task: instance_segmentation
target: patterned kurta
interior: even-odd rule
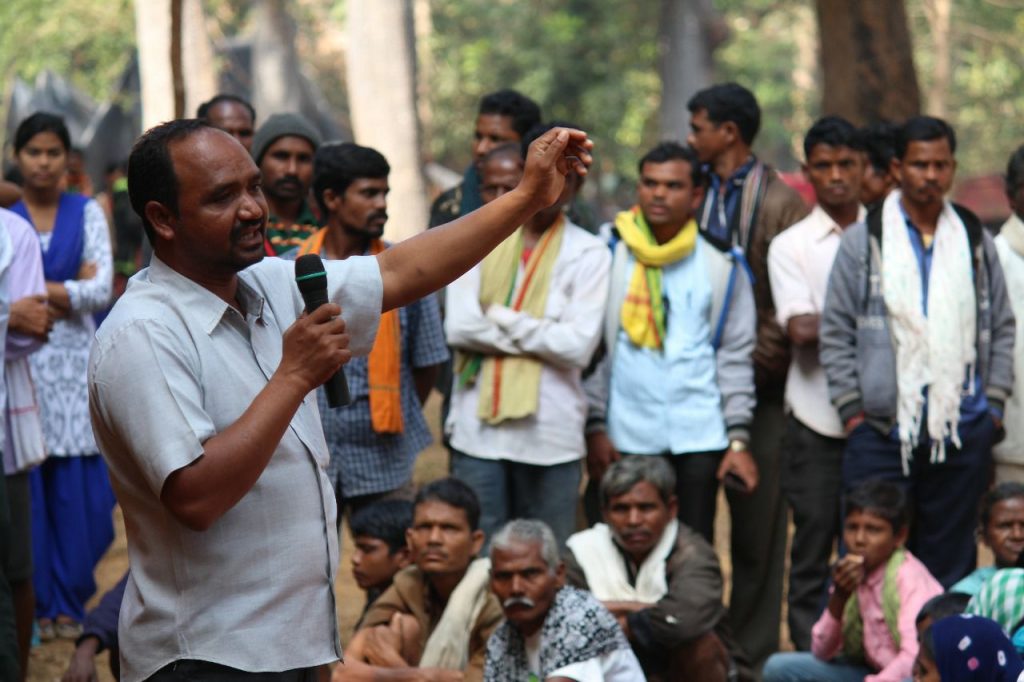
[[[87,387],[87,369],[90,350],[96,328],[91,314],[109,304],[112,288],[112,257],[108,226],[102,210],[94,200],[85,204],[82,263],[91,262],[98,268],[95,277],[87,280],[69,280],[64,283],[70,299],[72,313],[68,318],[56,321],[46,344],[31,357],[32,374],[40,406],[47,453],[51,456],[77,456],[95,454],[97,450],[90,422]],[[43,233],[39,236],[43,253],[49,249],[52,233]]]

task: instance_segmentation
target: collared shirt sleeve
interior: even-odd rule
[[[608,286],[611,257],[608,249],[600,246],[582,253],[574,266],[574,272],[565,278],[572,283],[572,288],[562,315],[558,319],[536,318],[526,313],[503,306],[491,305],[485,316],[504,330],[519,350],[517,354],[535,356],[555,366],[585,368],[589,363],[599,342],[608,296]]]
[[[383,293],[383,284],[377,259],[372,256],[355,256],[339,261],[325,260],[324,264],[328,279],[328,298],[342,307],[342,316],[346,322],[346,330],[350,338],[349,348],[354,355],[366,355],[372,349],[379,324],[382,307]],[[303,308],[299,298],[299,313]]]
[[[444,330],[449,344],[454,348],[490,355],[519,355],[520,352],[508,333],[495,322],[484,314],[479,301],[479,294],[481,279],[481,267],[477,265],[446,288]]]
[[[815,314],[819,312],[814,304],[810,285],[802,268],[797,250],[799,246],[797,240],[785,238],[784,233],[770,243],[768,254],[768,269],[773,299],[779,324],[785,329],[790,319],[797,316]]]
[[[8,279],[9,303],[13,303],[30,296],[45,295],[46,289],[39,241],[34,229],[29,223],[14,213],[5,211],[2,216],[11,238],[13,258]],[[10,361],[29,354],[37,350],[43,343],[42,339],[8,330],[6,341],[6,360]]]
[[[138,318],[107,338],[103,348],[95,350],[90,376],[90,406],[95,431],[125,445],[124,449],[134,460],[130,465],[137,467],[155,496],[159,497],[167,477],[173,472],[190,464],[204,453],[203,443],[216,434],[214,423],[204,409],[199,360],[196,350],[158,321]]]
[[[811,651],[818,660],[828,661],[835,657],[840,651],[842,647],[842,628],[841,621],[836,619],[826,607],[812,629]],[[854,594],[849,598],[857,598]],[[830,588],[830,596],[832,591]]]
[[[404,335],[408,343],[408,354],[413,368],[422,368],[438,365],[448,360],[449,354],[445,338],[436,294],[431,294],[408,306],[408,331]]]
[[[102,309],[108,305],[112,294],[113,276],[113,267],[109,228],[102,210],[95,201],[89,201],[84,208],[84,242],[82,256],[83,263],[90,262],[96,265],[96,273],[91,279],[77,280],[68,280],[63,283],[67,291],[73,311],[90,313]]]

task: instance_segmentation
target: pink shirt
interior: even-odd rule
[[[943,592],[943,588],[920,561],[908,552],[896,575],[900,606],[898,625],[901,645],[897,648],[886,623],[882,606],[882,593],[886,566],[882,565],[866,577],[857,590],[864,627],[863,646],[867,664],[880,672],[865,677],[865,682],[900,682],[911,677],[913,663],[918,651],[918,637],[915,622],[921,607],[931,598]],[[829,661],[842,651],[842,625],[827,608],[812,629],[812,653],[819,659]]]
[[[843,230],[818,205],[807,217],[772,239],[768,255],[768,270],[778,322],[785,330],[790,319],[802,315],[822,314],[831,268],[840,243]],[[798,420],[819,434],[835,438],[844,438],[844,429],[839,416],[829,399],[827,380],[815,346],[809,347],[792,347],[792,360],[788,372],[785,393],[787,406]],[[858,222],[863,221],[866,214],[862,206],[858,213]]]

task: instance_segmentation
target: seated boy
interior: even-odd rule
[[[406,532],[412,524],[413,506],[411,501],[400,499],[383,499],[363,507],[351,514],[349,525],[355,547],[351,560],[354,579],[360,588],[366,592],[366,603],[363,614],[367,611],[380,594],[390,587],[394,574],[410,564],[410,556],[406,541]]]
[[[918,638],[915,622],[920,609],[932,597],[943,592],[942,587],[919,560],[902,547],[908,535],[906,503],[903,491],[896,484],[870,479],[847,494],[843,536],[848,552],[832,569],[833,585],[826,608],[812,630],[812,653],[778,653],[769,658],[763,673],[764,682],[811,680],[834,681],[897,682],[910,677],[918,648]]]
[[[981,541],[991,549],[994,557],[994,565],[979,568],[952,586],[949,591],[974,596],[980,591],[985,582],[993,576],[997,570],[1014,567],[1024,546],[1024,484],[1013,482],[1004,482],[989,490],[982,499],[979,515],[978,535]]]

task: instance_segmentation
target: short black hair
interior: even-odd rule
[[[944,138],[948,140],[951,154],[955,154],[956,148],[956,135],[952,127],[944,120],[929,116],[918,116],[908,119],[898,130],[895,137],[895,153],[897,158],[904,159],[911,142],[929,141],[938,140]]]
[[[894,533],[900,533],[908,523],[908,513],[905,493],[902,488],[894,483],[879,479],[871,479],[858,485],[847,493],[845,501],[845,514],[847,518],[854,512],[870,513],[885,520],[891,525]]]
[[[971,599],[971,595],[957,592],[946,592],[935,596],[928,600],[920,609],[914,623],[918,625],[926,618],[930,618],[933,623],[947,617],[962,614],[966,609],[968,603]]]
[[[424,502],[437,501],[464,511],[471,531],[475,531],[479,528],[480,510],[480,505],[477,495],[470,486],[461,480],[453,477],[446,477],[429,483],[422,487],[417,493],[414,500],[414,509]]]
[[[690,165],[691,173],[691,180],[694,187],[703,186],[705,177],[703,166],[696,152],[691,148],[674,141],[663,141],[645,153],[638,163],[638,174],[642,175],[644,166],[649,163],[654,164],[660,164],[675,160],[686,161]]]
[[[837,116],[827,116],[817,120],[806,133],[803,144],[805,160],[809,158],[814,147],[823,144],[834,148],[841,147],[857,150],[862,150],[863,146],[857,130],[847,119]]]
[[[1024,145],[1022,145],[1011,155],[1007,165],[1006,178],[1006,190],[1008,195],[1013,195],[1024,181]]]
[[[498,115],[511,117],[513,128],[522,139],[530,129],[540,123],[542,117],[540,107],[531,99],[513,89],[503,89],[483,96],[480,101],[478,115]]]
[[[736,125],[742,138],[747,145],[751,145],[760,129],[761,111],[756,98],[750,90],[734,82],[714,85],[699,91],[691,97],[686,106],[691,114],[704,110],[711,121],[716,124],[732,122]]]
[[[355,511],[349,519],[349,526],[353,538],[368,537],[383,541],[389,547],[389,554],[393,554],[406,546],[406,531],[412,526],[413,512],[413,502],[403,499],[384,499],[372,503]]]
[[[979,507],[979,529],[983,532],[987,526],[991,519],[991,513],[994,506],[998,503],[1009,499],[1018,498],[1024,498],[1024,484],[1011,481],[1005,481],[988,490],[982,498]]]
[[[225,102],[237,103],[247,109],[250,115],[253,125],[256,123],[256,113],[254,108],[251,103],[241,97],[231,94],[223,93],[216,95],[209,100],[200,104],[197,109],[196,118],[206,120],[209,114],[209,110],[218,104]]]
[[[127,174],[129,198],[132,208],[141,219],[151,244],[156,244],[153,228],[145,214],[145,207],[149,201],[155,201],[167,207],[174,215],[178,215],[178,184],[169,148],[172,143],[186,139],[199,131],[214,128],[201,119],[178,119],[163,123],[148,130],[136,141],[129,156]]]
[[[313,165],[313,192],[320,209],[326,216],[327,208],[323,199],[324,190],[330,189],[341,196],[356,179],[371,178],[375,179],[386,178],[390,172],[390,167],[385,157],[375,149],[348,142],[321,144],[315,153]]]
[[[895,139],[899,126],[887,121],[880,121],[864,126],[858,130],[861,148],[866,152],[869,164],[881,174],[888,173],[892,160],[895,156]]]
[[[522,138],[520,142],[520,147],[521,157],[525,160],[527,157],[530,145],[537,139],[542,136],[553,128],[560,127],[578,130],[584,130],[580,126],[574,123],[562,120],[554,120],[546,123],[539,123],[530,128]]]
[[[70,153],[72,148],[69,131],[62,116],[48,112],[42,111],[28,116],[19,123],[14,136],[14,148],[15,154],[19,153],[29,142],[32,138],[39,134],[49,132],[55,134],[59,139],[66,153]]]

